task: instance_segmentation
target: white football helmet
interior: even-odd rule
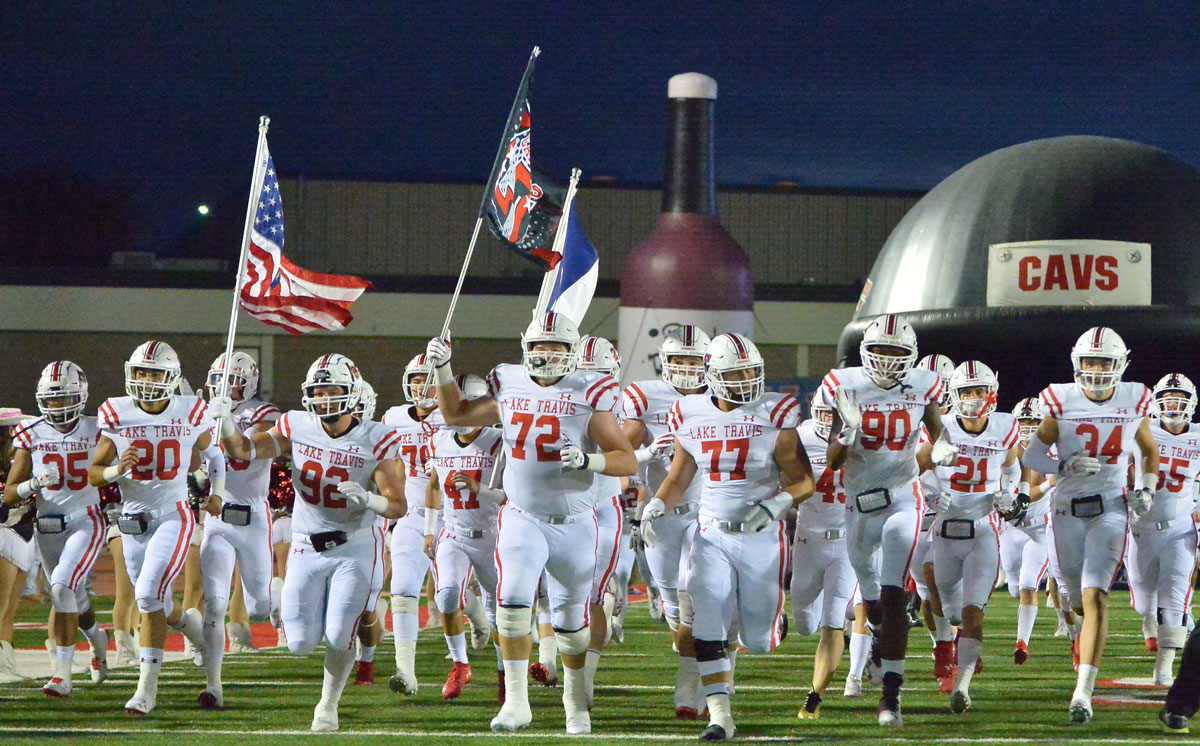
[[[141,403],[165,401],[175,394],[181,376],[180,360],[174,350],[166,342],[148,341],[137,347],[124,365],[125,375],[125,387],[127,395]]]
[[[474,374],[458,374],[455,378],[464,400],[469,401],[481,398],[490,394],[485,380]],[[447,426],[454,432],[461,435],[469,435],[483,428],[475,426]]]
[[[662,366],[662,379],[677,389],[692,390],[703,387],[705,377],[703,359],[711,340],[708,334],[699,327],[687,323],[671,328],[664,328],[664,338],[659,348],[659,356]]]
[[[360,398],[362,377],[351,359],[337,353],[321,356],[311,365],[302,386],[302,404],[307,411],[323,419],[335,419],[354,410]],[[315,389],[323,386],[337,386],[345,390],[343,394],[315,396]]]
[[[1165,376],[1158,381],[1153,390],[1154,401],[1151,407],[1151,414],[1167,425],[1176,426],[1191,422],[1197,406],[1197,389],[1189,378],[1181,374],[1172,373]]]
[[[406,366],[403,375],[402,387],[406,400],[424,410],[431,410],[437,407],[437,403],[432,372],[432,366],[427,360],[425,354],[421,353],[413,357]],[[419,375],[425,376],[424,381],[414,384],[413,377]]]
[[[1083,334],[1073,346],[1071,353],[1075,382],[1085,391],[1096,394],[1104,394],[1118,384],[1128,364],[1129,351],[1122,339],[1114,330],[1106,327],[1094,327]],[[1109,360],[1108,370],[1084,370],[1083,364],[1085,360]]]
[[[868,377],[878,385],[886,388],[898,383],[913,366],[917,359],[917,340],[915,332],[911,325],[898,314],[888,314],[877,318],[867,326],[860,344],[860,359]],[[891,354],[883,352],[881,348],[894,348],[902,351],[901,354]]]
[[[359,400],[353,411],[354,415],[363,421],[373,420],[376,409],[377,401],[377,395],[372,385],[365,380],[361,380]]]
[[[240,351],[234,351],[231,357],[232,361],[228,371],[229,378],[228,385],[229,396],[236,401],[251,399],[256,393],[259,380],[259,369],[253,358],[247,353]],[[226,368],[225,361],[225,354],[221,353],[213,362],[207,374],[206,385],[210,399],[220,394],[222,375]],[[234,396],[234,387],[243,387],[240,396]]]
[[[45,421],[52,425],[59,426],[73,425],[82,415],[88,398],[88,382],[85,374],[79,366],[69,361],[59,361],[47,365],[43,370],[37,383],[36,396],[38,408]]]
[[[1042,418],[1039,400],[1033,396],[1019,401],[1012,411],[1018,422],[1019,430],[1019,437],[1022,445],[1027,445],[1039,426]]]
[[[581,339],[580,346],[580,354],[577,366],[577,370],[602,372],[619,379],[620,371],[620,356],[616,349],[609,340],[602,337],[586,336]]]
[[[567,375],[577,368],[580,334],[574,323],[561,314],[552,312],[532,321],[522,336],[523,363],[526,371],[532,378],[557,378]],[[533,350],[534,345],[542,342],[558,343],[567,346],[566,351]]]
[[[991,368],[980,361],[968,361],[959,365],[954,371],[950,381],[950,399],[952,410],[963,417],[978,418],[988,414],[996,404],[998,388],[998,378]],[[983,398],[963,399],[961,393],[964,389],[984,387],[988,392]]]
[[[945,407],[950,405],[950,379],[954,372],[956,367],[950,358],[941,354],[923,356],[916,364],[916,368],[934,371],[941,380],[943,388],[942,398],[940,404]]]
[[[739,405],[752,403],[762,396],[765,386],[765,367],[763,359],[755,344],[744,336],[736,333],[720,334],[710,342],[705,354],[705,380],[713,395],[722,400]],[[730,374],[748,370],[750,376],[733,378]]]
[[[814,432],[824,440],[828,440],[831,430],[834,408],[829,402],[825,387],[821,385],[813,394],[810,400],[810,416],[814,424]]]

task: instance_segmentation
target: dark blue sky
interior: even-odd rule
[[[543,47],[533,91],[535,158],[547,171],[565,176],[571,165],[633,185],[661,181],[668,76],[698,70],[718,79],[717,172],[721,185],[764,185],[783,179],[820,187],[928,189],[959,166],[991,150],[1033,138],[1066,134],[1099,134],[1144,141],[1200,166],[1200,12],[1178,2],[1155,11],[1150,3],[1031,4],[913,3],[416,3],[291,1],[286,3],[10,3],[0,3],[0,129],[4,150],[0,172],[49,167],[70,169],[135,190],[140,233],[157,242],[194,218],[197,203],[217,203],[248,187],[258,114],[272,116],[271,147],[280,176],[333,176],[461,182],[485,179],[527,52],[536,43]]]

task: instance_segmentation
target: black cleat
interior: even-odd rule
[[[1187,717],[1170,712],[1165,705],[1159,711],[1158,718],[1163,732],[1170,735],[1185,735],[1189,734],[1189,723]]]
[[[700,740],[705,741],[724,741],[728,739],[728,735],[722,726],[714,723],[707,726],[700,736]]]
[[[818,719],[820,716],[820,707],[822,700],[821,696],[814,691],[810,691],[807,696],[805,704],[798,714],[798,717],[802,719]]]

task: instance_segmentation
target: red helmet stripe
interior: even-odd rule
[[[145,352],[145,360],[150,361],[153,359],[159,343],[156,341],[151,341]]]
[[[546,332],[553,332],[555,324],[555,318],[556,314],[553,312],[551,312],[546,315],[544,330]]]
[[[684,331],[683,340],[685,346],[690,347],[694,346],[695,342],[695,327],[689,324],[684,326],[683,331]]]
[[[886,316],[885,328],[885,332],[889,337],[895,333],[896,317],[893,313]]]
[[[976,370],[974,361],[968,361],[968,378],[972,379],[976,378]]]
[[[584,355],[584,359],[590,362],[593,361],[596,353],[597,338],[592,337],[588,339]]]
[[[1097,327],[1093,338],[1092,345],[1098,351],[1101,346],[1101,341],[1103,333],[1105,329],[1104,327]]]
[[[748,352],[739,334],[734,333],[729,335],[730,338],[736,348],[739,359],[748,359]]]

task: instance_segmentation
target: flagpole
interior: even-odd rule
[[[562,217],[559,221],[552,246],[552,250],[561,257],[563,253],[572,202],[576,193],[578,182],[581,176],[581,170],[575,167],[572,171],[562,210]],[[533,312],[533,318],[540,318],[545,312],[556,281],[559,275],[561,264],[561,260],[552,271],[546,273],[543,279],[538,299]]]
[[[532,51],[505,125],[505,131],[486,184],[473,233],[460,271],[455,289],[453,293],[439,338],[448,339],[450,325],[465,278],[480,232],[486,212],[489,196],[494,186],[492,179],[507,150],[508,142],[508,127],[527,94],[528,86],[536,60],[540,53],[540,47],[535,46]]]
[[[240,291],[245,278],[247,267],[247,258],[253,225],[268,158],[268,150],[266,137],[270,122],[269,116],[260,116],[259,131],[251,187],[250,187],[239,260],[233,296],[232,308],[224,354],[224,371],[219,390],[221,398],[228,396],[228,372],[231,368],[231,356],[234,344],[240,301]]]

